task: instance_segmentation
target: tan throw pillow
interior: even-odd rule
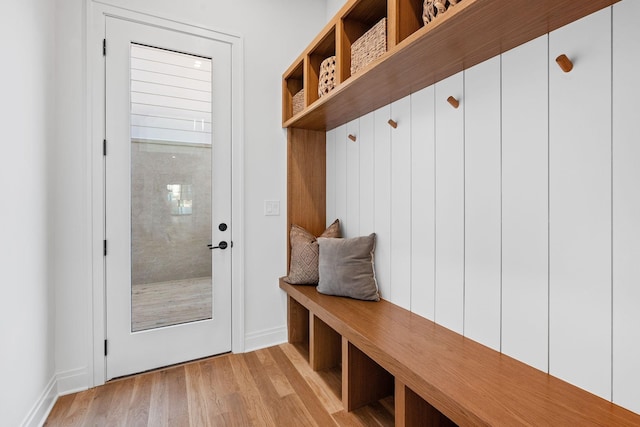
[[[380,300],[374,267],[375,233],[368,236],[344,239],[319,238],[319,283],[317,288],[318,292],[329,295],[343,296],[363,300],[376,301]]]
[[[284,279],[287,283],[294,284],[316,285],[319,279],[318,268],[319,250],[317,238],[305,229],[297,225],[293,224],[290,231],[291,253],[291,257],[289,273]],[[340,226],[339,220],[336,219],[322,234],[320,237],[333,238],[337,238],[341,237]]]

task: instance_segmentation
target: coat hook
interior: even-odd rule
[[[556,58],[556,61],[562,70],[566,73],[570,72],[573,68],[573,64],[571,60],[564,54],[562,54]]]
[[[449,96],[447,99],[447,100],[453,107],[457,109],[459,106],[459,101],[455,98],[453,96]]]
[[[388,123],[392,128],[396,129],[398,125],[399,124],[395,121],[391,119],[390,120],[389,118]]]
[[[356,142],[357,139],[355,135],[351,134],[350,135],[349,133],[348,138],[354,142]]]

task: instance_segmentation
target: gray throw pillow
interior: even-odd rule
[[[318,282],[318,260],[319,254],[318,243],[316,237],[305,229],[293,223],[290,233],[291,253],[289,275],[283,279],[288,283],[295,284],[316,285]],[[321,237],[328,237],[337,238],[341,237],[340,224],[337,219],[322,233]]]
[[[318,292],[329,295],[344,296],[362,300],[376,301],[380,300],[374,267],[375,233],[368,236],[344,239],[332,238],[319,238],[319,283],[317,288]]]

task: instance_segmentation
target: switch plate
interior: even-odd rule
[[[264,203],[264,215],[267,216],[279,216],[280,214],[280,201],[278,200],[265,200]]]

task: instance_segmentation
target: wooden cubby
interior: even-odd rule
[[[389,16],[394,18],[391,22],[388,28],[390,36],[389,41],[389,46],[395,46],[420,29],[424,26],[423,17],[423,0],[389,0]]]
[[[283,127],[325,131],[343,124],[511,49],[613,4],[620,0],[594,0],[579,2],[572,0],[558,0],[541,4],[533,1],[516,3],[508,0],[462,0],[426,26],[422,22],[422,0],[349,0],[312,43],[285,73],[283,88]],[[309,81],[313,79],[309,74],[310,56],[321,52],[317,47],[334,37],[338,71],[338,85],[332,92],[318,99],[312,92],[312,88],[307,88],[307,103],[303,112],[292,117],[287,103],[300,78],[300,68],[304,62],[309,63],[301,81]],[[355,76],[350,76],[351,44],[385,15],[387,19],[387,52]]]
[[[294,345],[307,360],[309,360],[309,318],[310,314],[308,309],[289,296],[287,300],[288,338],[288,342]]]
[[[351,411],[389,397],[394,397],[394,377],[386,370],[308,308],[291,296],[288,296],[288,314],[287,318],[288,328],[288,339],[308,361],[312,369],[317,372],[323,371],[328,377],[337,376],[341,377],[339,386],[335,391],[336,395],[340,397],[346,410]],[[312,287],[304,287],[306,291],[316,292]]]
[[[285,120],[290,120],[293,116],[293,96],[295,95],[304,88],[304,61],[299,61],[293,65],[285,74],[283,81],[282,95],[283,118]],[[309,104],[305,103],[305,107]]]
[[[338,63],[338,68],[339,82],[343,82],[351,76],[351,45],[382,19],[387,17],[387,0],[366,0],[368,1],[350,2],[351,7],[344,12],[337,21],[338,29],[339,27],[338,55],[340,59]],[[389,41],[389,32],[387,32],[387,49],[391,44]]]
[[[323,61],[331,56],[336,55],[336,30],[335,25],[329,27],[326,31],[321,34],[322,36],[314,46],[310,50],[307,56],[306,67],[306,86],[308,90],[305,94],[307,106],[319,99],[318,89],[319,81],[320,66]]]

